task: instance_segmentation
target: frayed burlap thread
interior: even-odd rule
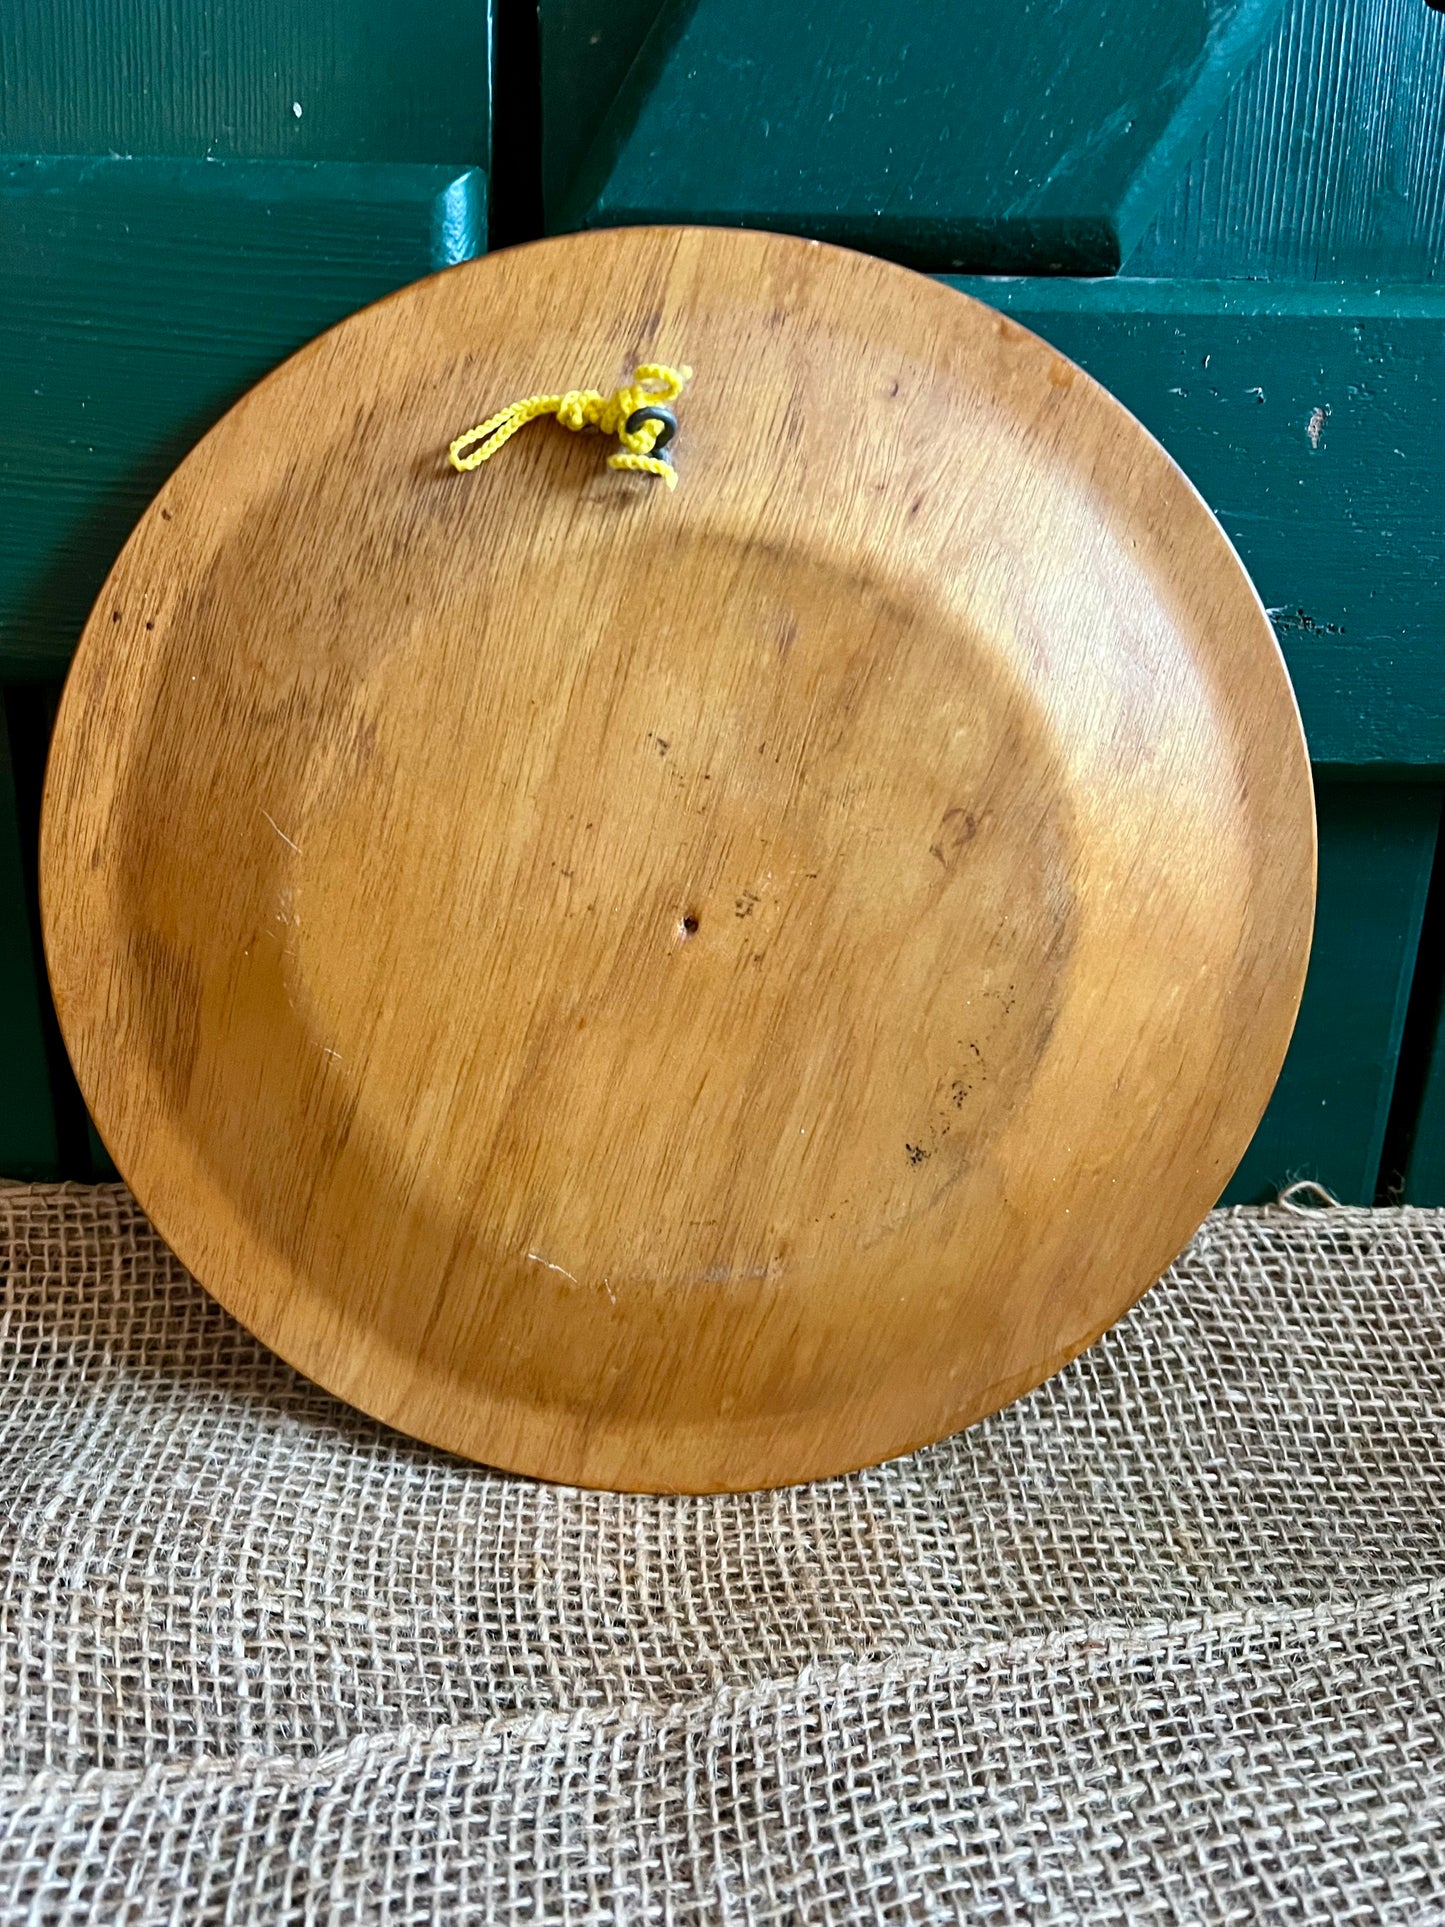
[[[197,1288],[119,1187],[0,1190],[4,1312],[0,1414],[0,1921],[47,1927],[499,1922],[1054,1922],[1442,1921],[1445,1904],[1445,1212],[1218,1212],[1166,1279],[1099,1345],[1033,1396],[960,1437],[877,1470],[789,1492],[698,1500],[618,1497],[531,1484],[423,1449],[339,1405],[267,1354]]]

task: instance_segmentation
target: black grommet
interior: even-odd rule
[[[652,453],[658,457],[676,435],[678,425],[675,415],[669,410],[659,405],[646,405],[634,410],[623,425],[627,434],[635,433],[645,422],[654,421],[662,425],[661,431],[654,443]]]

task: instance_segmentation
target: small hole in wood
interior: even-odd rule
[[[696,915],[689,913],[682,918],[680,926],[680,937],[685,940],[696,934],[699,928],[699,920]]]

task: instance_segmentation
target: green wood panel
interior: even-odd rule
[[[1278,12],[1277,0],[1138,0],[1129,8],[1101,8],[1091,0],[1020,0],[1009,8],[972,0],[797,5],[781,14],[773,0],[675,0],[649,36],[558,212],[559,227],[687,220],[790,230],[857,245],[926,267],[1039,272],[1112,272],[1138,239]]]
[[[86,1152],[88,1160],[86,1174],[88,1182],[110,1182],[118,1178],[119,1173],[92,1122],[88,1121]]]
[[[0,890],[0,915],[10,915],[31,940],[28,995],[12,1005],[8,999],[0,1006],[0,1026],[10,1017],[13,1035],[31,1074],[9,1113],[28,1153],[0,1166],[0,1175],[60,1176],[86,1181],[116,1175],[94,1132],[69,1062],[50,998],[41,946],[38,892],[38,843],[44,770],[61,690],[60,684],[26,684],[0,689],[0,731],[7,735],[20,859]],[[0,1066],[7,1060],[0,1048]]]
[[[385,0],[83,0],[6,0],[0,43],[0,152],[49,154],[118,154],[273,159],[486,163],[490,144],[490,0],[431,0],[423,7]]]
[[[1421,1102],[1414,1126],[1413,1139],[1405,1174],[1403,1202],[1423,1206],[1445,1206],[1445,1006],[1437,1005],[1437,1017],[1429,1048],[1429,1056]]]
[[[1445,765],[1445,288],[1330,287],[1323,284],[973,279],[956,283],[1040,333],[1111,389],[1167,447],[1198,486],[1238,549],[1271,613],[1295,682],[1314,760],[1383,769]]]
[[[1128,274],[1425,281],[1445,279],[1445,15],[1404,0],[1290,0],[1257,61],[1230,99],[1127,265]]]
[[[1402,1053],[1400,1087],[1387,1151],[1393,1152],[1391,1179],[1398,1173],[1400,1195],[1404,1203],[1425,1206],[1445,1206],[1445,837],[1442,833],[1426,914]]]
[[[541,76],[543,199],[549,227],[559,227],[566,194],[641,48],[670,0],[538,0]]]
[[[485,227],[485,177],[479,170],[366,164],[28,159],[0,164],[0,546],[0,677],[51,677],[63,670],[98,586],[139,512],[186,450],[248,386],[295,348],[348,313],[423,274],[481,251]]]
[[[53,1178],[60,1175],[60,1149],[46,1032],[48,993],[44,985],[25,855],[28,837],[17,793],[6,710],[0,705],[0,1178]]]
[[[1313,1177],[1344,1202],[1373,1204],[1441,810],[1441,790],[1434,785],[1346,783],[1323,783],[1317,793],[1320,834],[1319,896],[1315,944],[1296,1033],[1279,1084],[1257,1135],[1225,1196],[1228,1202],[1253,1202],[1269,1197],[1294,1178]]]

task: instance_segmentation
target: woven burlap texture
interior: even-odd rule
[[[5,1309],[0,1445],[0,1921],[101,1927],[469,1922],[1247,1922],[1445,1921],[1445,1396],[1445,1212],[1218,1212],[1167,1278],[1097,1347],[1037,1393],[968,1433],[878,1470],[781,1493],[705,1499],[618,1497],[536,1485],[421,1448],[342,1407],[266,1353],[199,1290],[118,1187],[0,1190]]]

